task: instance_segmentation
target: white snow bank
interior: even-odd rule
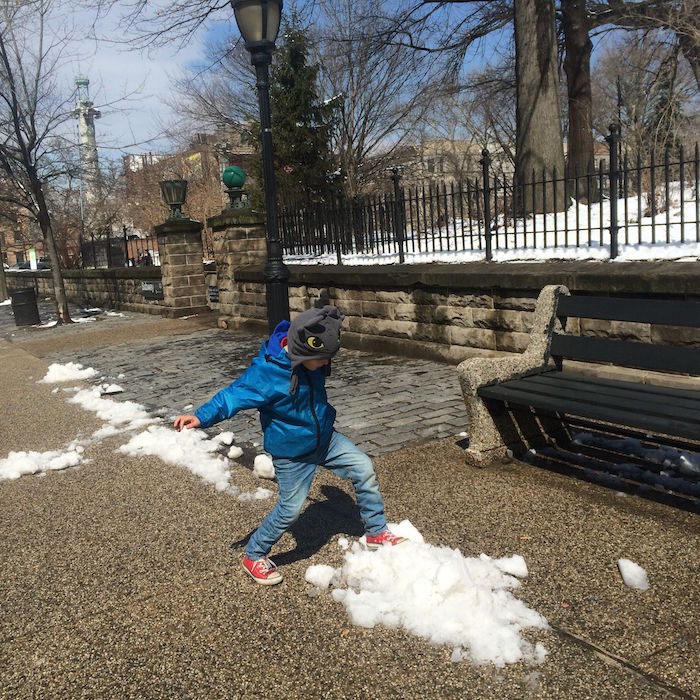
[[[56,470],[61,470],[81,464],[83,460],[83,446],[74,441],[68,445],[65,451],[48,451],[44,452],[28,451],[10,452],[7,458],[0,460],[0,480],[9,479],[16,479],[25,474],[33,474]]]
[[[119,448],[122,453],[133,456],[150,455],[157,456],[165,462],[184,467],[221,491],[228,487],[230,478],[229,463],[228,459],[215,453],[218,446],[216,442],[208,439],[207,435],[202,431],[194,429],[178,432],[162,426],[151,426],[147,430],[136,435],[126,444]]]
[[[649,589],[649,583],[647,573],[642,567],[628,559],[622,558],[618,560],[618,567],[625,585],[640,590],[645,591]]]
[[[275,471],[273,463],[270,457],[266,454],[256,455],[254,461],[253,474],[260,478],[271,479],[275,479]]]
[[[80,405],[83,409],[94,412],[98,417],[114,426],[119,426],[133,430],[144,426],[155,421],[142,405],[129,401],[120,402],[101,397],[101,392],[99,388],[80,390],[67,401]]]
[[[336,586],[330,595],[344,605],[352,624],[371,628],[378,624],[388,627],[400,627],[437,645],[447,645],[453,648],[453,660],[469,659],[476,664],[491,662],[499,667],[522,660],[535,663],[543,662],[546,651],[540,643],[534,645],[520,636],[523,630],[529,628],[548,629],[547,619],[516,598],[510,591],[519,587],[519,581],[501,570],[499,565],[525,572],[527,567],[514,556],[495,561],[484,554],[478,557],[464,557],[459,550],[427,544],[408,520],[390,527],[395,534],[410,533],[412,540],[399,546],[368,551],[355,542],[345,556],[343,567],[330,572],[317,566],[307,572],[307,579],[316,585],[327,580]]]
[[[97,375],[97,371],[91,367],[85,368],[79,363],[69,362],[63,365],[56,363],[49,365],[47,373],[39,382],[44,383],[53,383],[88,379]]]

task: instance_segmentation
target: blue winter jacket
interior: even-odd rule
[[[258,408],[264,436],[264,449],[274,457],[293,458],[304,456],[328,444],[333,431],[336,411],[328,402],[325,387],[326,367],[311,372],[301,366],[297,369],[298,385],[295,393],[290,394],[291,360],[280,343],[287,335],[290,321],[282,321],[274,330],[268,341],[262,343],[259,353],[253,360],[250,367],[231,385],[221,390],[208,402],[198,408],[194,413],[204,428],[231,417],[243,409]]]

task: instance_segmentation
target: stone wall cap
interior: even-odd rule
[[[199,232],[203,229],[203,223],[199,221],[186,218],[179,218],[177,219],[169,219],[162,223],[154,226],[153,230],[156,235],[166,235],[170,233]]]
[[[236,209],[232,208],[223,210],[218,214],[207,219],[207,225],[213,230],[218,230],[232,226],[238,226],[265,225],[265,214],[249,209]]]

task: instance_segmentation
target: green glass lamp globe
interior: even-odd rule
[[[246,180],[246,175],[243,169],[239,166],[231,165],[224,169],[222,176],[222,180],[227,188],[241,188]]]

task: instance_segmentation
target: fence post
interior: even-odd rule
[[[484,227],[486,254],[486,260],[491,262],[492,258],[491,223],[490,194],[491,193],[489,170],[491,163],[491,158],[488,149],[484,148],[482,151],[482,157],[479,163],[482,165],[483,191],[484,206],[483,210],[484,214]]]
[[[618,145],[620,141],[620,129],[619,125],[614,123],[609,126],[610,135],[606,137],[609,147],[609,185],[610,207],[610,258],[615,259],[618,255],[618,201],[619,189],[618,150]]]
[[[398,167],[393,167],[391,178],[393,182],[394,192],[394,229],[398,247],[400,264],[405,263],[404,244],[404,232],[403,217],[401,209],[400,194],[400,173]]]
[[[124,250],[124,256],[125,266],[128,267],[129,265],[128,245],[127,228],[125,223],[122,227],[123,236]]]
[[[110,229],[108,227],[107,232],[107,245],[106,249],[107,263],[107,268],[112,268],[111,241],[110,233]]]

